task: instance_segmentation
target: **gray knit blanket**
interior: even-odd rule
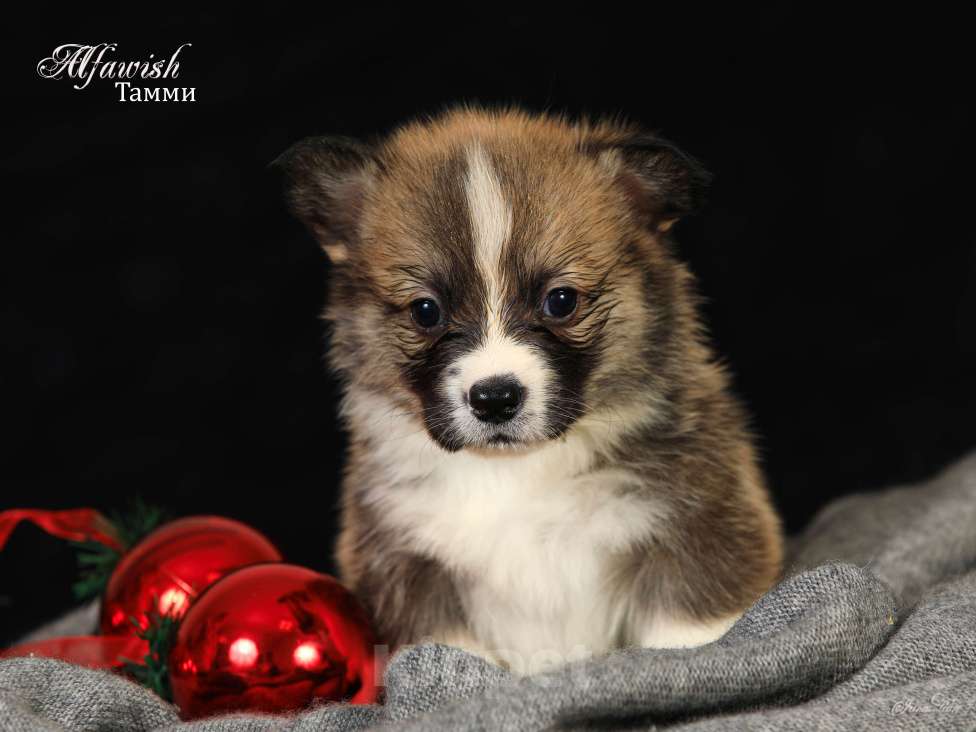
[[[182,723],[175,708],[122,677],[50,660],[31,658],[0,661],[0,730],[184,730],[188,732],[394,729],[421,730],[518,729],[836,730],[976,729],[976,452],[926,483],[842,498],[827,506],[795,542],[786,579],[757,602],[722,639],[700,648],[676,650],[631,649],[528,677],[516,677],[459,649],[440,645],[417,646],[393,657],[385,676],[386,703],[381,706],[323,705],[288,716],[234,715]],[[58,626],[58,633],[88,633],[93,614],[82,611]]]

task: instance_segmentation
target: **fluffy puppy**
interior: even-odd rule
[[[333,329],[330,359],[344,386],[342,413],[352,439],[343,488],[338,560],[342,578],[366,604],[381,634],[394,646],[430,639],[461,646],[524,672],[573,657],[625,646],[681,647],[708,642],[720,636],[777,577],[781,558],[781,533],[760,473],[742,409],[702,333],[692,276],[675,255],[669,229],[700,202],[707,176],[693,159],[662,139],[616,122],[586,123],[515,111],[467,110],[407,125],[375,145],[331,137],[303,140],[280,158],[291,208],[317,238],[333,263],[326,317]]]

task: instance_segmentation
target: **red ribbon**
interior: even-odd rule
[[[0,513],[0,549],[2,549],[13,530],[23,520],[31,521],[51,535],[73,541],[95,541],[122,553],[125,548],[117,535],[117,531],[110,521],[92,507],[79,509],[54,511],[25,509],[14,509]]]
[[[56,659],[86,667],[112,670],[122,668],[126,659],[141,662],[148,651],[148,642],[134,635],[126,636],[84,636],[62,637],[25,643],[0,651],[0,659],[36,656]]]
[[[116,670],[123,666],[126,659],[140,661],[148,651],[148,642],[133,634],[113,636],[83,636],[61,637],[29,642],[0,651],[0,658],[38,656],[56,659],[93,668]],[[16,509],[0,512],[0,550],[4,547],[9,537],[20,522],[29,520],[51,535],[73,541],[95,541],[121,553],[125,550],[112,523],[94,508],[55,511],[27,509]]]

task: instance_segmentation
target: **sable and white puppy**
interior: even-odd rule
[[[462,110],[404,127],[373,146],[342,138],[306,139],[281,156],[290,207],[318,238],[334,265],[326,317],[333,327],[331,362],[344,383],[343,415],[351,435],[338,554],[342,578],[365,602],[381,634],[394,646],[431,639],[465,647],[525,672],[568,658],[630,645],[673,647],[701,644],[719,637],[777,577],[781,558],[780,530],[757,465],[744,414],[702,333],[692,276],[676,257],[667,232],[701,197],[707,176],[693,159],[658,137],[615,123],[588,124],[512,111]]]

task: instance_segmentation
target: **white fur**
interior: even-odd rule
[[[638,630],[638,642],[640,646],[659,648],[679,648],[699,646],[713,641],[724,635],[738,619],[741,615],[735,615],[707,622],[693,622],[658,614],[653,617],[645,628]]]
[[[516,342],[492,328],[479,348],[462,357],[454,364],[455,373],[445,376],[441,387],[443,395],[452,406],[451,415],[454,428],[470,440],[483,441],[495,434],[502,433],[515,439],[529,441],[546,439],[546,395],[554,376],[541,357],[531,347]],[[525,391],[525,401],[515,418],[502,425],[490,425],[480,422],[472,413],[468,404],[467,395],[474,384],[485,378],[513,374]]]
[[[494,170],[484,151],[478,144],[467,150],[467,169],[464,183],[470,218],[472,223],[475,248],[482,272],[491,286],[491,304],[499,305],[499,262],[502,249],[511,234],[512,218],[511,206],[506,200]]]
[[[553,663],[614,648],[622,634],[633,635],[622,626],[623,608],[614,605],[606,586],[613,553],[627,549],[634,542],[666,531],[669,508],[665,502],[652,502],[625,489],[645,480],[622,469],[595,469],[596,457],[611,447],[618,435],[649,417],[639,410],[613,418],[585,417],[563,437],[525,450],[444,452],[432,442],[419,422],[379,395],[350,394],[345,413],[354,431],[373,437],[371,457],[377,478],[366,498],[378,507],[377,515],[415,552],[438,559],[461,578],[462,599],[470,620],[472,635],[463,645],[526,673]]]
[[[478,265],[487,287],[487,313],[484,339],[478,348],[458,361],[453,375],[448,375],[441,386],[442,394],[453,406],[451,418],[454,428],[470,440],[482,441],[499,432],[523,441],[545,439],[546,404],[545,395],[553,377],[543,358],[530,346],[517,342],[504,334],[502,321],[503,299],[500,254],[511,233],[512,213],[490,161],[480,146],[474,145],[467,152],[467,168],[464,183]],[[526,390],[527,397],[517,418],[503,427],[483,425],[471,413],[466,400],[471,387],[483,378],[512,374]]]

